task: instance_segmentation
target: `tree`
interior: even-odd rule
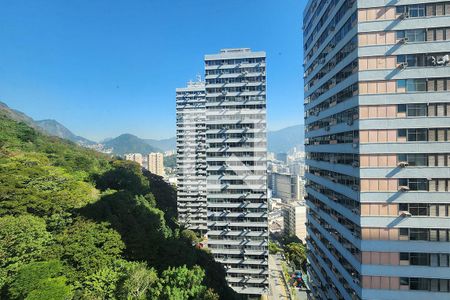
[[[276,254],[281,251],[283,250],[275,243],[271,241],[269,241],[269,253],[272,254]]]
[[[205,292],[202,296],[201,299],[204,300],[220,300],[220,298],[218,294],[214,292],[215,291],[209,288]]]
[[[72,299],[73,293],[71,286],[66,285],[66,278],[61,276],[62,277],[52,278],[46,279],[39,288],[32,291],[24,300],[43,300],[41,299],[50,300],[68,300]]]
[[[52,237],[46,230],[46,226],[44,220],[30,215],[24,215],[22,216],[6,216],[0,218],[0,278],[0,288],[7,282],[7,278],[11,278],[21,266],[42,257],[46,247],[52,243]]]
[[[33,262],[23,266],[19,269],[8,289],[11,299],[24,299],[28,294],[34,290],[40,289],[46,280],[61,276],[63,272],[63,266],[61,262],[57,260],[49,260],[51,261],[37,262]]]
[[[120,278],[121,274],[118,270],[112,267],[103,267],[92,274],[87,276],[84,281],[83,286],[83,294],[85,298],[95,300],[112,299],[116,299],[115,294],[116,294],[117,284]]]
[[[185,265],[181,267],[175,268],[171,267],[164,271],[158,282],[158,287],[152,291],[152,299],[171,300],[184,300],[201,297],[206,290],[206,287],[201,284],[206,273],[199,267],[195,265],[192,269],[188,269]]]
[[[158,278],[157,272],[153,269],[148,269],[146,264],[141,262],[134,262],[126,264],[126,273],[124,277],[124,281],[122,285],[121,289],[124,294],[124,299],[131,300],[140,300],[147,299],[147,295],[151,287],[157,282]]]
[[[303,266],[306,260],[306,249],[304,245],[300,243],[291,243],[287,245],[286,244],[285,250],[286,256],[289,261],[295,264],[295,265],[299,270]]]
[[[68,227],[63,233],[58,234],[56,238],[59,244],[55,249],[64,261],[74,268],[76,272],[74,275],[77,279],[82,281],[88,276],[102,269],[110,266],[121,257],[122,252],[125,247],[120,235],[115,230],[111,229],[107,223],[97,223],[79,218],[75,222],[72,226]]]

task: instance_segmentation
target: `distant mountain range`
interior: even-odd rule
[[[6,112],[9,117],[17,121],[20,121],[49,135],[58,137],[72,141],[80,145],[97,149],[104,151],[109,151],[114,154],[121,155],[128,153],[140,153],[145,154],[153,152],[162,152],[176,149],[176,137],[158,140],[154,139],[143,139],[131,134],[123,134],[117,137],[106,139],[98,143],[77,135],[73,133],[67,128],[55,120],[34,120],[22,112],[10,108],[4,103],[0,101],[0,110]],[[296,146],[298,150],[304,149],[304,125],[296,125],[279,130],[268,132],[268,151],[278,153],[283,152],[287,152]]]
[[[112,153],[119,155],[123,155],[127,153],[138,153],[147,154],[153,152],[161,152],[161,149],[151,145],[145,140],[141,139],[134,135],[130,134],[123,134],[108,141],[103,143],[103,147],[107,149],[112,149]]]
[[[80,136],[77,136],[64,126],[55,120],[48,119],[44,120],[35,121],[35,123],[47,133],[47,134],[69,140],[81,145],[86,146],[97,144],[96,142],[92,141]]]
[[[299,150],[304,150],[304,125],[296,125],[289,127],[285,128],[275,131],[269,131],[267,135],[268,139],[268,151],[278,153],[287,152],[295,147]]]

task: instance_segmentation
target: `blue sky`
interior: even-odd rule
[[[268,100],[268,128],[274,130],[303,122],[303,102],[301,18],[305,0],[90,0],[1,0],[0,7],[0,100],[36,119],[56,119],[78,135],[97,140],[127,132],[146,138],[162,138],[175,136],[175,88],[184,86],[189,79],[195,79],[197,74],[203,75],[203,54],[217,53],[221,48],[246,47],[267,52]]]

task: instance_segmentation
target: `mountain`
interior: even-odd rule
[[[39,126],[36,125],[33,119],[21,112],[10,108],[4,103],[0,101],[0,111],[4,113],[7,117],[15,121],[20,122],[26,123],[26,124],[35,129],[37,129]]]
[[[64,126],[55,120],[34,120],[30,117],[23,113],[17,110],[15,110],[9,107],[4,103],[0,101],[0,111],[4,112],[6,116],[15,121],[22,122],[35,129],[48,135],[57,137],[69,140],[83,146],[86,146],[96,144],[95,142],[89,140],[82,137],[76,135]]]
[[[174,137],[170,138],[158,140],[152,139],[144,139],[145,142],[154,147],[163,150],[163,151],[174,150],[176,149],[176,138]]]
[[[35,123],[47,133],[50,135],[55,136],[72,141],[80,145],[84,145],[84,146],[97,144],[97,143],[87,139],[76,135],[64,126],[55,120],[48,119],[44,120],[35,121]]]
[[[293,147],[297,147],[297,149],[302,150],[304,149],[304,125],[297,125],[285,128],[275,131],[268,131],[268,151],[278,153],[283,152],[287,152],[293,148]]]
[[[145,140],[141,139],[134,135],[130,134],[123,134],[102,144],[104,148],[111,149],[113,153],[119,155],[123,155],[127,153],[140,153],[145,154],[153,152],[161,152],[162,150],[156,147],[149,145]]]

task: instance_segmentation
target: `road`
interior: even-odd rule
[[[290,300],[288,288],[285,284],[283,277],[282,264],[281,266],[282,259],[279,254],[275,255],[270,254],[269,257],[269,300]]]

